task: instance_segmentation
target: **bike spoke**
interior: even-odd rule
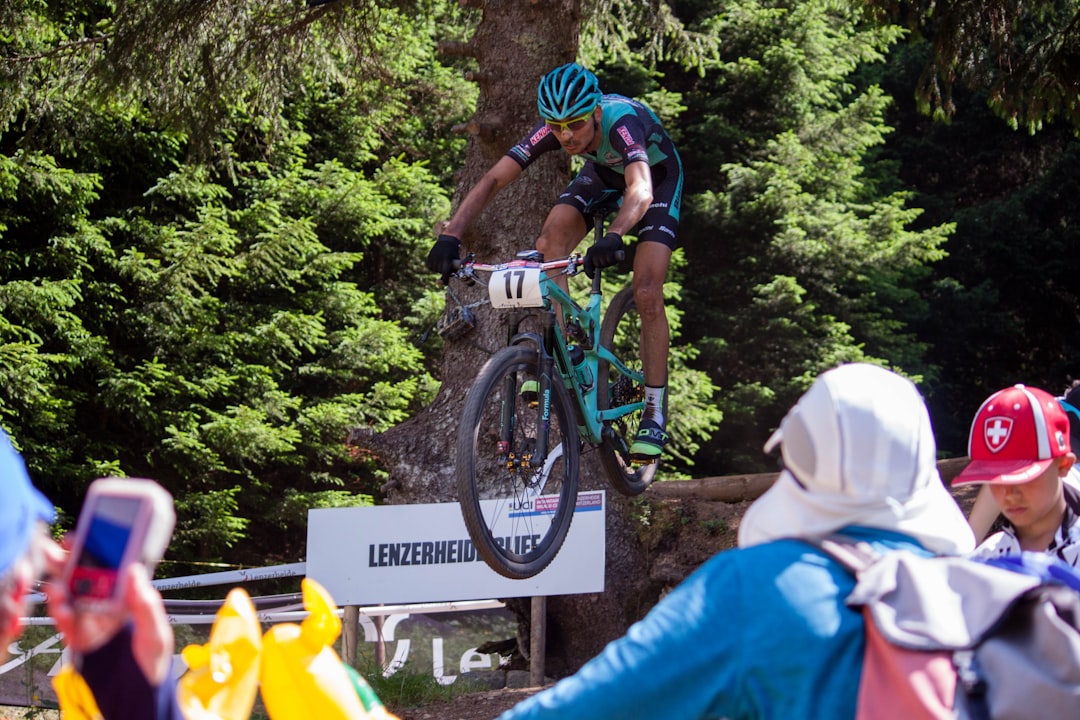
[[[469,529],[481,555],[501,573],[517,577],[535,574],[553,558],[571,521],[576,494],[577,452],[566,450],[571,446],[564,432],[577,430],[567,422],[568,413],[566,393],[553,391],[550,416],[545,423],[537,390],[535,354],[513,347],[507,357],[487,364],[467,402],[465,431],[470,430],[471,442],[459,445],[459,463],[469,471],[459,474],[459,490]],[[544,457],[537,456],[538,448],[549,447]],[[540,433],[547,433],[542,443]]]

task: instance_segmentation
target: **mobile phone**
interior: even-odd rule
[[[78,520],[64,579],[74,604],[85,607],[92,606],[99,610],[114,607],[120,600],[127,570],[133,562],[143,562],[151,572],[162,556],[170,540],[175,523],[175,513],[172,496],[155,481],[137,478],[110,478],[99,478],[91,483]]]

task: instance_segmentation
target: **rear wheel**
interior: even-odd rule
[[[551,382],[549,421],[543,422],[543,398],[539,397],[538,352],[533,346],[513,346],[500,350],[484,365],[467,395],[458,437],[456,475],[460,503],[468,532],[480,556],[497,572],[509,578],[524,579],[540,573],[557,555],[572,521],[576,503],[580,449],[576,423],[568,392],[560,377]]]
[[[603,465],[611,485],[621,494],[632,496],[642,493],[652,481],[659,467],[659,461],[649,464],[635,464],[630,460],[629,451],[643,414],[640,409],[605,424],[600,450]],[[604,315],[600,333],[600,343],[624,363],[631,370],[642,373],[640,354],[641,320],[636,307],[632,287],[625,287],[615,295]],[[602,359],[598,365],[598,409],[605,410],[644,400],[644,384],[618,372]],[[667,398],[665,393],[664,410],[666,415]]]

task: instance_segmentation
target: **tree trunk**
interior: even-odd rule
[[[480,178],[536,121],[536,87],[546,70],[573,60],[577,47],[581,0],[539,0],[535,2],[485,2],[476,32],[468,44],[453,47],[455,53],[474,56],[478,67],[472,75],[480,89],[476,113],[466,127],[469,134],[464,168],[458,173],[454,202],[455,207]],[[392,503],[456,501],[453,478],[455,438],[463,399],[478,370],[491,354],[506,344],[504,320],[485,305],[476,308],[477,327],[465,336],[445,343],[441,390],[430,407],[372,442],[389,463],[390,479],[385,488]],[[517,250],[532,248],[546,213],[569,177],[569,162],[565,154],[552,153],[537,160],[517,181],[501,191],[462,237],[464,249],[489,262],[510,259]],[[467,287],[452,279],[450,289],[466,305],[483,298],[485,287]],[[448,295],[448,306],[456,304]]]
[[[575,59],[581,15],[580,0],[535,0],[514,2],[482,2],[482,18],[472,39],[464,45],[447,46],[444,50],[476,57],[477,69],[473,75],[480,89],[475,117],[462,129],[470,133],[465,166],[457,178],[455,206],[483,175],[537,120],[536,87],[546,71]],[[454,502],[454,446],[463,400],[482,363],[506,343],[506,323],[486,305],[477,308],[477,327],[462,338],[446,342],[442,367],[442,387],[434,403],[415,417],[382,435],[362,441],[380,454],[391,476],[385,488],[390,503]],[[608,493],[606,590],[603,594],[559,597],[548,600],[547,674],[561,676],[573,671],[617,636],[653,602],[658,591],[649,583],[631,501]],[[489,262],[510,259],[517,250],[532,249],[545,216],[569,178],[569,158],[562,152],[544,156],[496,197],[463,237],[464,249]],[[582,465],[582,488],[606,488],[598,456],[585,450]],[[472,304],[487,290],[452,281],[451,289],[464,304]],[[518,638],[528,638],[529,604],[526,600],[510,602],[523,626]]]

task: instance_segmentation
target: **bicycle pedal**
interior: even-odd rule
[[[633,466],[644,466],[656,464],[660,459],[659,457],[649,458],[644,458],[630,457],[630,464]]]

